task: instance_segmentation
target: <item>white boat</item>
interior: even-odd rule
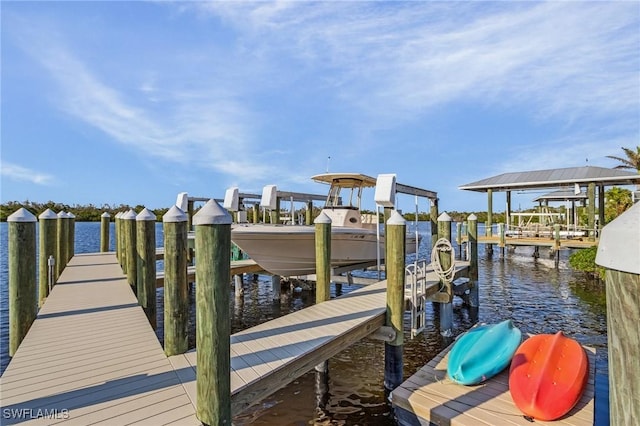
[[[384,237],[379,235],[377,217],[373,215],[363,217],[360,208],[361,197],[364,189],[376,186],[376,179],[362,174],[354,173],[327,173],[311,177],[315,181],[331,185],[323,211],[331,220],[331,266],[336,267],[376,261],[379,256],[384,259]],[[237,224],[232,227],[231,240],[268,272],[282,276],[294,276],[314,274],[316,269],[315,254],[315,227],[306,225]],[[410,234],[407,238],[408,252],[416,252],[416,237]]]

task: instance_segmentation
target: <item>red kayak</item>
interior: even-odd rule
[[[564,336],[562,332],[554,334],[544,334],[533,336],[523,342],[516,351],[512,360],[509,375],[509,389],[515,405],[526,415],[539,420],[548,421],[558,419],[570,411],[580,399],[589,377],[588,358],[586,353],[580,344],[573,339]]]

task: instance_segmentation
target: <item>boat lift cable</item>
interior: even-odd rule
[[[453,248],[449,240],[445,238],[441,238],[436,241],[431,253],[431,263],[435,272],[441,280],[443,282],[451,282],[455,275],[455,260],[453,254]],[[440,252],[451,252],[451,264],[449,268],[445,270],[443,270],[440,260]]]

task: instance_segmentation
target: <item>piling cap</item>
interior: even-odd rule
[[[193,217],[193,225],[224,225],[232,223],[232,218],[228,211],[221,206],[218,202],[211,198]]]
[[[471,213],[468,217],[468,220],[474,221],[472,220],[477,220],[477,216],[476,215],[472,213],[472,215]]]
[[[122,214],[121,212],[117,212],[114,217],[116,219],[120,219]]]
[[[48,208],[37,217],[42,220],[45,219],[57,219],[57,214],[50,209]]]
[[[134,210],[132,209],[128,210],[130,211],[125,212],[121,218],[125,220],[135,220],[136,218],[136,214]]]
[[[111,217],[109,213],[108,212],[104,212],[101,216],[103,218],[109,218]]]
[[[598,247],[595,263],[606,268],[640,275],[640,237],[640,203],[637,203],[603,228]]]
[[[62,211],[60,211],[57,215],[58,218],[66,218],[67,216],[66,217],[66,212]]]
[[[397,210],[393,210],[387,222],[388,225],[406,225],[406,221],[402,216]]]
[[[155,214],[145,207],[136,217],[136,221],[155,221],[158,219],[157,218]]]
[[[185,222],[188,220],[187,216],[181,209],[174,205],[163,216],[163,223]]]
[[[445,212],[444,212],[438,216],[437,221],[440,222],[451,222],[452,220],[450,216]]]
[[[36,222],[36,217],[31,212],[24,208],[21,208],[15,212],[9,216],[8,215],[7,222]]]
[[[315,224],[331,224],[332,222],[330,217],[323,211],[321,211],[321,213],[315,218],[314,223]]]
[[[74,219],[75,219],[76,216],[73,213],[69,212],[67,214],[67,218]]]

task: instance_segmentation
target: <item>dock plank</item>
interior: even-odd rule
[[[12,419],[3,417],[3,424],[88,424],[101,421],[107,424],[150,424],[150,419],[162,413],[167,423],[183,421],[187,424],[198,424],[193,405],[176,372],[165,355],[144,313],[140,307],[113,253],[93,253],[74,256],[60,276],[59,280],[39,312],[37,318],[0,379],[2,390],[1,402],[3,413],[13,413]]]
[[[508,368],[488,381],[476,386],[462,386],[450,381],[446,376],[446,366],[451,345],[409,378],[391,393],[392,403],[400,420],[400,425],[420,424],[473,425],[527,425],[531,424],[513,403],[508,390]],[[569,413],[562,418],[552,422],[536,420],[536,424],[563,426],[581,426],[593,424],[594,414],[595,349],[584,347],[589,357],[590,378],[581,399]]]

